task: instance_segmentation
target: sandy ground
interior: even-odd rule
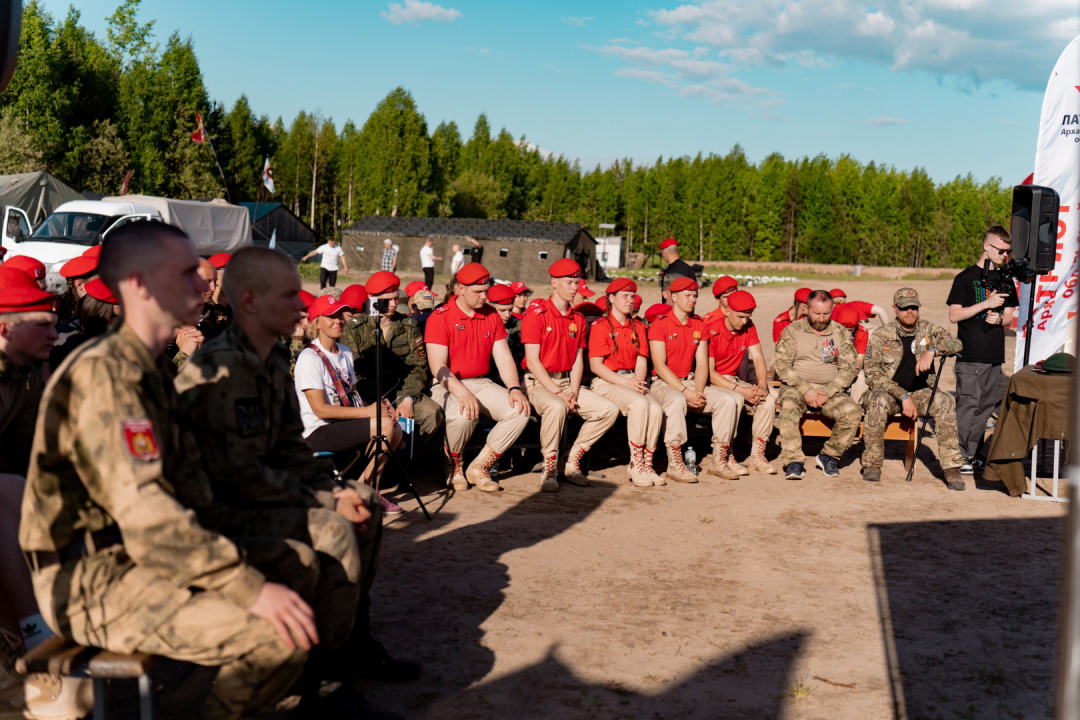
[[[454,495],[440,486],[432,455],[408,465],[435,520],[426,522],[410,496],[394,494],[407,515],[387,525],[373,612],[375,632],[394,653],[421,661],[426,675],[418,682],[400,686],[360,684],[373,706],[416,718],[943,718],[1050,718],[1062,505],[1009,498],[998,483],[969,480],[965,493],[944,489],[931,436],[921,453],[914,482],[903,482],[903,444],[888,441],[883,483],[865,483],[859,473],[859,443],[842,458],[840,478],[826,479],[815,469],[801,483],[755,474],[734,482],[705,476],[700,484],[633,488],[619,460],[595,460],[593,470],[605,476],[588,489],[564,485],[558,495],[539,495],[528,457],[502,479],[504,492],[494,495],[474,490]],[[795,286],[754,288],[762,334],[771,334],[771,320],[788,305]],[[948,281],[909,282],[923,297],[926,319],[945,324]],[[851,280],[842,284],[852,297],[889,307],[896,284]],[[709,449],[707,436],[695,439],[700,458]],[[807,439],[805,451],[812,458],[822,440]],[[951,360],[942,387],[953,389]],[[647,288],[646,305],[659,296]],[[705,297],[701,313],[715,303]]]

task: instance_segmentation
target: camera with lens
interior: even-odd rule
[[[1008,261],[1002,266],[998,268],[998,271],[1003,278],[1007,278],[1022,283],[1028,283],[1036,276],[1036,272],[1030,268],[1026,258],[1020,259],[1010,257]]]
[[[384,298],[382,299],[372,298],[372,308],[374,313],[380,315],[385,314],[389,314],[390,310],[390,298]]]

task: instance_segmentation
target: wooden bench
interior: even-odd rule
[[[896,415],[889,418],[884,435],[884,440],[901,440],[906,441],[904,466],[905,470],[909,470],[914,459],[916,440],[917,435],[915,421],[902,415]],[[805,413],[800,422],[800,433],[805,437],[830,437],[834,421],[819,413]],[[863,438],[864,424],[860,421],[859,437]]]
[[[93,681],[94,704],[93,715],[94,720],[106,720],[107,681],[119,679],[137,680],[139,695],[139,715],[141,720],[154,720],[154,698],[150,671],[160,658],[146,653],[121,654],[71,643],[58,636],[53,636],[17,660],[16,669],[19,674],[45,673],[58,677],[90,677]]]

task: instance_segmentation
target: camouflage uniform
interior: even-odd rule
[[[421,325],[416,319],[396,312],[382,334],[382,384],[384,393],[399,382],[394,401],[396,407],[406,398],[412,398],[415,425],[420,443],[425,444],[443,423],[443,410],[425,391],[431,383]],[[376,401],[375,362],[375,327],[378,320],[368,315],[357,315],[346,325],[340,342],[351,349],[354,359],[354,366],[357,370],[357,389],[364,401],[372,404]]]
[[[902,411],[900,398],[907,391],[892,380],[903,356],[902,343],[912,342],[918,350],[915,354],[916,362],[929,347],[935,347],[937,358],[958,354],[962,348],[961,342],[944,329],[922,319],[918,320],[912,333],[903,332],[895,318],[892,322],[874,331],[870,338],[865,356],[864,371],[869,389],[862,398],[862,404],[865,409],[863,468],[881,468],[884,456],[884,433],[889,417]],[[939,457],[942,469],[959,468],[963,463],[959,448],[954,397],[950,394],[939,390],[930,409],[939,448]],[[925,379],[929,386],[909,394],[920,416],[924,415],[937,378],[933,364]]]
[[[825,393],[829,398],[821,408],[813,410],[835,421],[831,436],[822,449],[822,454],[839,459],[855,440],[862,415],[861,409],[846,392],[857,374],[856,360],[857,354],[849,332],[838,323],[831,321],[823,333],[817,337],[833,341],[837,353],[825,359],[817,357],[809,359],[837,365],[836,377],[829,383],[808,383],[794,368],[795,360],[808,361],[806,357],[796,357],[799,333],[814,333],[807,319],[801,318],[785,328],[776,347],[775,360],[775,375],[783,382],[778,399],[780,409],[777,423],[782,451],[780,461],[782,465],[804,461],[800,423],[802,417],[808,410],[804,396],[813,387]]]
[[[361,590],[371,586],[381,542],[381,507],[376,492],[366,485],[351,484],[374,514],[364,534],[357,536],[351,523],[334,511],[334,469],[328,460],[314,458],[311,448],[304,442],[296,392],[286,370],[287,350],[278,344],[263,362],[242,329],[233,323],[221,336],[201,347],[176,377],[175,384],[203,458],[214,497],[213,507],[200,511],[201,522],[231,538],[257,537],[287,539],[304,543],[320,554],[319,584],[309,601],[315,610],[323,645],[331,650],[345,641],[351,632]],[[264,572],[292,586],[289,576],[272,558],[252,562]]]
[[[26,476],[39,402],[42,395],[44,384],[37,369],[29,364],[21,368],[15,368],[8,357],[0,351],[0,472]]]
[[[249,717],[273,703],[289,689],[302,672],[307,653],[287,647],[271,624],[248,612],[260,594],[265,576],[246,562],[237,544],[201,526],[191,510],[210,506],[212,498],[193,438],[178,420],[184,415],[164,359],[156,363],[128,325],[120,324],[77,349],[46,388],[37,423],[19,530],[20,543],[30,563],[37,602],[46,622],[55,632],[77,643],[124,653],[140,651],[220,668],[205,709],[204,717]]]
[[[512,315],[509,320],[504,324],[507,334],[507,340],[516,368],[522,368],[525,358],[525,349],[524,345],[521,341],[521,321]],[[501,386],[505,387],[498,370],[494,362],[492,362],[487,378]]]

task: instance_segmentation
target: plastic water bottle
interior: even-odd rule
[[[696,465],[696,454],[694,449],[692,446],[688,446],[684,454],[684,462],[690,472],[697,476],[698,472]]]

